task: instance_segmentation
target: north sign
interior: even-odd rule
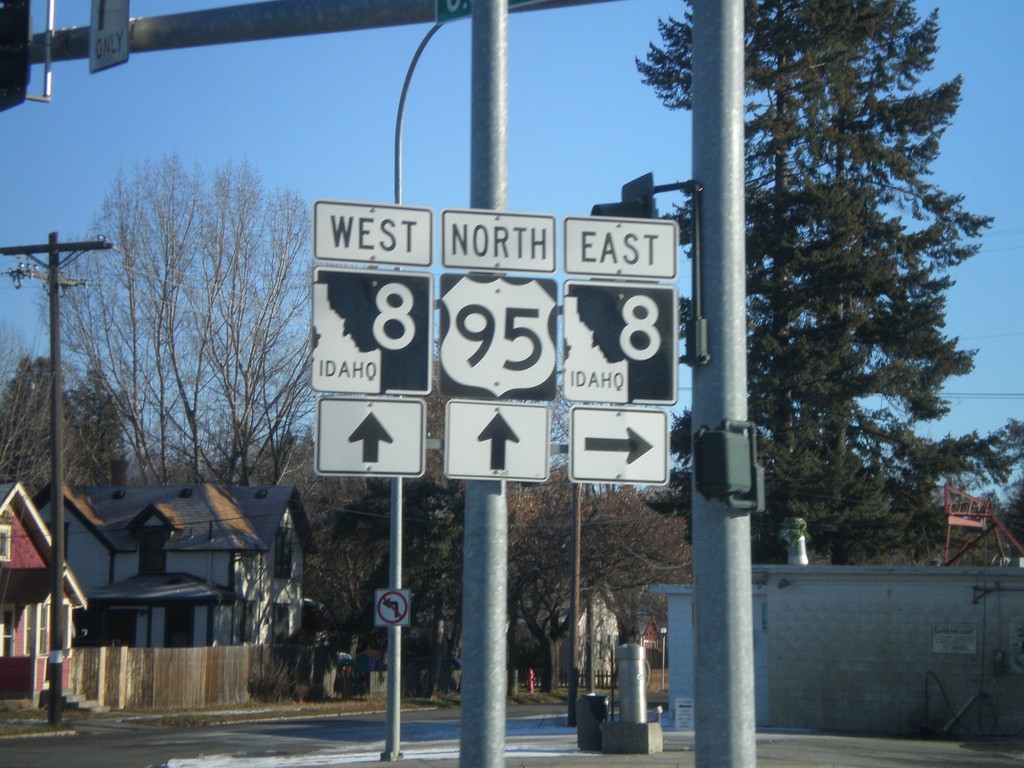
[[[447,396],[490,399],[553,400],[556,393],[557,350],[555,340],[557,321],[556,283],[552,280],[509,278],[496,276],[443,274],[441,278],[440,391]]]
[[[669,477],[668,434],[668,416],[666,411],[658,409],[620,409],[573,407],[570,412],[569,475],[573,482],[637,484],[666,485]]]
[[[423,474],[425,465],[425,402],[413,399],[365,399],[321,398],[316,405],[315,468],[319,475],[352,475],[359,476],[380,475],[398,477],[418,477]]]
[[[313,388],[318,391],[357,394],[428,394],[431,388],[431,365],[433,334],[433,282],[430,274],[374,270],[347,270],[322,268],[314,270],[312,321]]]
[[[446,209],[441,212],[441,240],[442,262],[446,267],[482,271],[554,273],[556,265],[556,222],[553,216],[548,215],[472,209],[468,210]]]
[[[547,405],[508,404],[488,402],[451,400],[446,404],[445,475],[457,479],[501,479],[543,483],[549,476],[550,419]]]
[[[428,208],[379,204],[318,200],[313,205],[313,254],[316,259],[360,264],[428,267],[432,264],[432,230],[433,212]]]
[[[563,393],[568,400],[628,404],[675,404],[678,396],[678,295],[675,286],[637,283],[606,283],[594,281],[569,281],[564,284],[563,331],[566,352],[563,367]]]
[[[565,217],[564,222],[564,244],[565,272],[570,275],[663,280],[675,280],[678,268],[679,233],[678,224],[674,220],[630,219],[617,219],[601,217]]]

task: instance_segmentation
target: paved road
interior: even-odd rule
[[[76,723],[77,735],[0,741],[0,764],[6,768],[54,768],[61,765],[84,768],[323,768],[380,762],[384,731],[383,715],[372,714],[205,726],[197,728],[159,728],[138,720],[95,719]],[[893,739],[789,733],[760,733],[757,740],[758,766],[776,768],[1024,768],[1024,740],[962,742],[932,739]],[[564,706],[510,707],[506,743],[508,768],[559,766],[570,768],[614,768],[618,766],[695,767],[692,732],[665,731],[665,751],[656,755],[621,756],[579,752],[574,729],[564,726]],[[458,764],[458,712],[450,710],[403,713],[402,735],[403,765],[412,768],[455,768]]]

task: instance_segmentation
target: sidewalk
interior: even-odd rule
[[[801,734],[765,733],[757,735],[757,765],[779,768],[1020,768],[1024,765],[1024,741],[967,742]],[[697,766],[692,731],[691,733],[666,734],[666,749],[662,753],[651,755],[607,755],[593,752],[583,753],[566,743],[561,752],[506,745],[506,768],[539,768],[543,766],[565,766],[569,768],[606,768],[639,766],[689,768]],[[416,745],[403,753],[402,765],[412,768],[455,768],[460,765],[458,758],[449,751]],[[379,756],[368,755],[369,762],[379,762]]]

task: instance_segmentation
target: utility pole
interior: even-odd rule
[[[48,718],[50,724],[55,725],[61,722],[63,690],[63,664],[65,643],[64,586],[64,532],[63,389],[61,372],[60,295],[62,288],[80,283],[61,277],[61,252],[74,252],[76,256],[82,252],[111,248],[111,243],[101,240],[60,244],[57,233],[52,232],[46,245],[13,246],[0,248],[0,255],[24,256],[41,266],[45,266],[49,304],[50,332],[50,399],[51,513],[50,518],[51,534],[50,633],[48,669],[49,685]],[[25,277],[41,277],[43,273],[24,265],[8,271],[18,281]],[[36,256],[44,253],[49,255],[45,263]]]
[[[744,187],[744,38],[743,0],[697,0],[693,5],[693,174],[703,187],[701,289],[707,324],[707,362],[693,368],[693,429],[714,428],[728,421],[747,421]],[[755,738],[750,535],[749,509],[738,509],[695,490],[693,494],[693,560],[696,627],[695,703],[696,765],[700,768],[750,768],[756,764]]]
[[[463,628],[464,646],[460,730],[460,765],[476,768],[502,768],[505,764],[506,677],[507,635],[508,520],[506,491],[504,480],[467,480],[465,490]],[[471,44],[471,166],[470,203],[472,208],[500,210],[507,209],[508,75],[507,5],[506,0],[477,0],[473,5]]]

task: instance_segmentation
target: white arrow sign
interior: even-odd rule
[[[446,407],[445,473],[449,478],[468,479],[502,479],[536,482],[545,481],[549,475],[550,420],[547,405],[510,404],[451,400]]]
[[[573,407],[570,412],[569,477],[574,482],[584,482],[665,485],[669,478],[668,435],[668,414],[662,410],[618,409]]]
[[[419,399],[389,400],[322,398],[317,402],[316,417],[315,466],[318,475],[374,475],[419,477],[424,471],[425,403]]]

